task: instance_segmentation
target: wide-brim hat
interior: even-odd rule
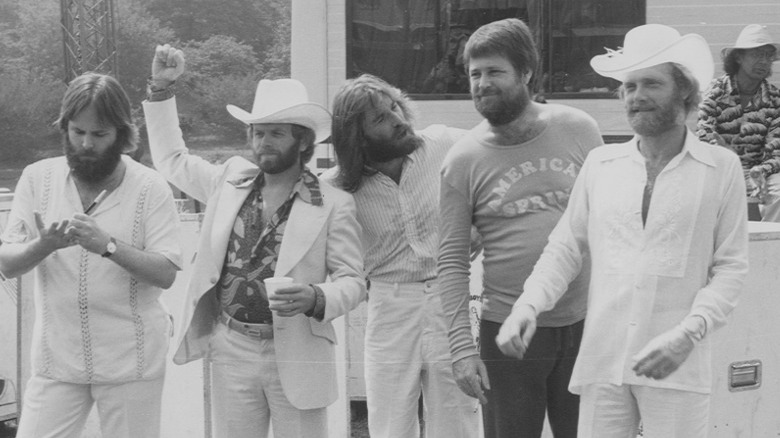
[[[775,55],[774,60],[780,59],[780,44],[774,43],[770,35],[766,26],[755,24],[750,24],[741,31],[734,46],[722,49],[721,54],[723,58],[727,57],[730,52],[735,49],[750,49],[769,45],[775,47]]]
[[[632,29],[626,34],[623,49],[613,50],[607,49],[609,53],[593,57],[590,62],[593,69],[600,75],[613,78],[623,82],[627,74],[634,71],[670,62],[679,64],[687,68],[698,81],[700,90],[705,88],[713,78],[714,66],[712,55],[709,46],[704,38],[697,34],[687,34],[683,36],[676,30],[668,26],[657,24],[647,24]]]
[[[315,143],[322,142],[330,136],[331,122],[331,114],[324,106],[309,101],[307,90],[300,81],[293,79],[282,79],[272,80],[262,79],[258,84],[251,113],[231,104],[226,106],[227,111],[235,118],[246,124],[297,124],[312,129],[315,134]]]

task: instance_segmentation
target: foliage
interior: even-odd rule
[[[276,24],[273,15],[273,6],[268,4],[274,2],[251,0],[149,0],[148,9],[152,15],[161,19],[163,24],[173,29],[182,41],[204,41],[215,35],[226,35],[251,46],[258,57],[271,48],[273,41],[271,37],[272,31]]]
[[[59,149],[58,132],[52,125],[58,116],[60,98],[64,90],[64,83],[47,75],[35,74],[27,70],[20,69],[14,71],[6,70],[0,73],[0,161],[6,166],[10,163],[28,163],[43,156],[51,155]]]
[[[134,4],[121,1],[117,1],[115,10],[116,46],[118,55],[117,76],[128,94],[132,102],[141,102],[145,96],[147,79],[151,72],[151,61],[156,45],[168,43],[177,44],[176,36],[172,30],[160,24],[159,20],[149,15],[143,7]]]
[[[273,33],[273,45],[271,49],[266,52],[266,57],[263,63],[263,70],[267,79],[273,79],[290,77],[290,64],[291,24],[290,19],[291,13],[289,0],[279,0],[270,2],[274,7],[274,14],[277,18]]]
[[[228,102],[248,110],[251,105],[257,80],[262,77],[274,78],[290,76],[290,0],[114,0],[117,67],[115,74],[131,98],[137,122],[142,120],[141,101],[145,96],[146,80],[149,75],[151,58],[156,44],[170,43],[184,49],[188,66],[177,92],[185,125],[224,135],[227,131],[234,137],[244,135],[240,125],[224,109]],[[59,0],[0,0],[0,159],[5,167],[9,161],[27,162],[59,151],[59,134],[51,125],[57,116],[64,87],[65,72]]]
[[[208,79],[212,79],[220,76],[249,75],[257,74],[259,65],[254,56],[252,47],[238,42],[235,38],[223,35],[215,35],[202,42],[192,41],[184,47],[187,65],[186,70],[186,76],[182,78],[192,86],[197,87],[198,83]]]
[[[64,77],[62,30],[60,24],[60,9],[58,3],[48,0],[8,0],[4,8],[16,18],[16,23],[9,21],[6,28],[3,32],[0,51],[4,58],[0,66],[0,71],[12,71],[18,69],[28,70],[34,73],[51,77],[60,78]]]

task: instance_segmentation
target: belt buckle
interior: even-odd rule
[[[249,327],[245,327],[245,333],[250,336],[262,338],[264,338],[263,333],[263,331],[259,329]]]

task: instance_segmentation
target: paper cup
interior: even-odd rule
[[[293,283],[293,278],[289,277],[271,277],[265,279],[264,282],[269,303],[272,298],[276,296],[276,291],[281,288],[288,286]]]

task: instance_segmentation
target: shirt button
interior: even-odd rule
[[[632,321],[632,322],[629,323],[629,326],[636,326],[637,324],[637,323]]]
[[[212,277],[210,280],[210,281],[212,284],[216,284],[218,280],[218,278],[216,277]]]

